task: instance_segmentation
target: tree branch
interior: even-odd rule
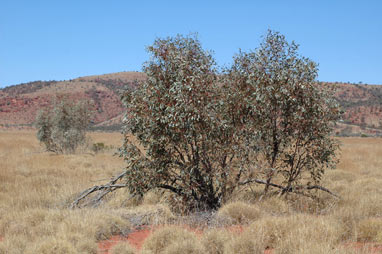
[[[72,209],[79,206],[79,202],[87,197],[91,194],[95,192],[105,190],[98,197],[92,200],[93,202],[91,203],[97,203],[106,195],[111,192],[112,192],[117,189],[127,187],[127,185],[123,184],[116,184],[117,181],[124,177],[127,173],[127,171],[125,171],[120,174],[113,178],[112,178],[110,182],[104,185],[92,186],[94,187],[89,188],[84,191],[74,200],[70,206]]]
[[[182,194],[182,190],[169,185],[163,184],[157,185],[158,188],[161,188],[169,190],[175,193],[180,195]]]
[[[267,185],[283,190],[285,192],[291,192],[299,194],[301,193],[296,192],[295,188],[292,187],[288,188],[284,187],[280,185],[269,182],[269,183],[263,180],[259,179],[248,179],[247,181],[237,183],[240,185],[244,185],[255,182],[255,183]],[[328,189],[324,187],[317,185],[313,185],[315,186],[306,186],[301,188],[304,189],[310,190],[314,189],[317,189],[328,193],[339,199],[341,198],[340,196],[332,192]],[[299,190],[300,190],[300,188],[296,189]]]

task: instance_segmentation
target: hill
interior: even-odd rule
[[[93,129],[116,130],[120,130],[121,121],[124,110],[124,108],[120,100],[120,90],[127,86],[134,86],[134,80],[141,81],[145,79],[145,74],[137,72],[120,72],[110,74],[89,76],[63,81],[36,81],[7,87],[0,90],[0,128],[31,128],[36,115],[39,109],[49,106],[57,96],[65,96],[72,100],[79,100],[84,99],[93,101],[95,114]],[[341,121],[338,122],[336,128],[336,135],[343,136],[359,135],[361,134],[382,136],[382,86],[376,85],[341,83],[331,83],[321,82],[320,85],[334,85],[336,88],[336,97],[344,113]]]
[[[120,96],[119,91],[126,86],[134,86],[134,80],[141,80],[145,79],[145,75],[137,72],[121,72],[95,76],[87,76],[65,81],[36,81],[7,87],[0,90],[0,127],[6,128],[13,127],[31,127],[37,113],[42,108],[49,106],[58,97],[64,96],[71,100],[92,100],[94,104],[95,117],[93,122],[95,126],[103,123],[110,128],[112,125],[120,123],[120,120],[112,121],[110,119],[117,118],[123,113],[124,108],[120,100]]]
[[[355,134],[365,134],[382,136],[382,85],[353,84],[347,83],[332,83],[336,88],[335,96],[343,111],[342,119],[337,126],[337,134],[344,136]],[[329,83],[321,83],[326,85]]]

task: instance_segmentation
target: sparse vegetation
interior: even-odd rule
[[[94,153],[75,154],[76,148],[86,143],[86,129],[90,119],[89,104],[60,100],[50,109],[40,112],[36,120],[38,140],[53,154],[44,153],[30,132],[0,132],[0,253],[98,253],[107,239],[119,237],[121,242],[110,248],[111,253],[173,254],[178,253],[281,253],[367,253],[373,249],[364,243],[382,244],[382,198],[381,139],[363,138],[343,139],[342,154],[338,154],[339,141],[330,136],[339,114],[339,108],[332,96],[332,91],[314,83],[317,73],[316,63],[297,54],[298,47],[294,42],[288,43],[283,35],[269,30],[259,48],[253,52],[241,52],[235,56],[233,66],[218,73],[212,54],[202,48],[195,36],[158,39],[148,49],[153,56],[144,68],[147,78],[141,85],[124,92],[122,98],[127,107],[123,135],[92,133],[96,141],[91,148]],[[146,231],[150,234],[142,244],[130,245],[131,234]],[[106,77],[96,82],[113,89],[127,83],[121,79],[116,83]],[[94,88],[89,94],[98,101],[106,94]],[[111,147],[120,146],[123,141],[120,158],[115,157]],[[93,186],[81,192],[82,188],[96,182],[103,182],[111,177],[111,182]],[[339,164],[340,171],[328,171],[337,164],[337,156],[342,158]],[[33,91],[51,85],[36,83]],[[369,88],[360,85],[364,98]],[[362,128],[366,131],[366,118],[361,118]],[[97,104],[98,113],[104,113],[103,105]],[[116,171],[127,164],[124,171],[116,175]],[[363,247],[359,252],[354,245]]]
[[[251,217],[243,227],[242,234],[231,230],[230,221],[215,219],[216,213],[206,218],[199,214],[195,216],[206,221],[201,223],[190,216],[185,217],[169,211],[167,195],[154,191],[144,195],[143,199],[130,199],[127,189],[119,192],[114,192],[96,208],[68,209],[71,201],[84,187],[114,176],[124,164],[122,159],[113,155],[113,151],[106,151],[93,156],[88,154],[66,154],[52,155],[43,152],[33,132],[0,132],[0,197],[0,253],[36,253],[37,250],[53,253],[55,244],[64,250],[71,250],[75,253],[97,253],[97,243],[113,234],[130,234],[138,225],[172,225],[181,230],[185,221],[190,229],[202,225],[203,235],[193,235],[195,247],[205,248],[206,253],[231,253],[236,247],[244,250],[254,248],[274,249],[275,253],[371,253],[372,245],[356,249],[351,242],[382,244],[380,233],[382,211],[380,187],[382,183],[382,138],[342,138],[340,161],[337,170],[329,171],[323,177],[323,184],[341,195],[342,199],[338,200],[325,193],[317,193],[321,203],[296,195],[291,199],[276,196],[257,198],[263,190],[260,186],[245,189],[235,195],[235,200],[240,200],[249,207],[258,208],[261,212],[260,216]],[[96,143],[101,142],[108,146],[120,147],[122,135],[117,133],[90,133],[91,137]],[[224,204],[217,214],[222,213],[226,209]]]

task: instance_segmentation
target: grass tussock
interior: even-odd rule
[[[54,237],[47,237],[49,238],[42,239],[36,242],[31,246],[27,248],[26,253],[30,254],[34,253],[47,254],[55,253],[56,254],[74,254],[79,252],[73,247],[73,246],[70,242],[65,239],[61,239]]]
[[[265,198],[258,201],[258,205],[261,211],[265,214],[277,216],[280,216],[290,214],[292,211],[293,213],[292,208],[290,204],[286,199],[275,196],[270,196],[272,197]]]
[[[289,245],[292,250],[307,242],[313,243],[316,242],[325,242],[331,246],[335,246],[339,243],[342,232],[342,226],[334,220],[330,218],[322,216],[316,216],[305,214],[294,214],[294,215],[279,217],[267,217],[252,223],[248,230],[253,237],[257,237],[261,236],[262,241],[266,247],[287,249],[285,248]]]
[[[49,249],[52,247],[45,241],[48,239],[65,249],[64,246],[70,245],[77,253],[97,253],[97,241],[107,239],[114,235],[121,234],[125,234],[130,231],[132,227],[128,219],[117,213],[111,214],[107,214],[104,210],[90,209],[83,209],[71,211],[50,210],[46,211],[42,210],[32,210],[30,213],[26,212],[11,214],[7,217],[2,219],[1,230],[5,239],[13,236],[18,238],[19,241],[11,242],[9,248],[18,249],[22,252],[29,251],[25,248],[33,243],[33,247],[34,253],[40,253],[44,249]],[[19,244],[20,241],[24,243],[25,247]]]
[[[127,242],[121,242],[112,247],[111,252],[111,254],[136,254],[136,249],[133,247]]]
[[[284,242],[286,243],[273,250],[275,254],[296,254],[294,253],[303,254],[357,254],[362,254],[359,252],[351,249],[349,250],[344,248],[338,247],[334,247],[329,244],[324,242],[320,243],[315,242],[313,243],[307,242],[303,242],[296,244],[296,242],[289,243],[292,245],[288,245],[288,241]]]
[[[273,248],[275,253],[370,253],[370,248],[362,247],[358,248],[348,247],[346,243],[358,242],[382,244],[382,188],[382,139],[362,138],[350,138],[342,139],[340,162],[336,170],[328,170],[324,176],[322,184],[342,197],[336,199],[325,193],[318,191],[315,199],[298,195],[289,195],[285,197],[274,195],[261,197],[261,192],[264,186],[251,186],[233,195],[230,199],[217,213],[179,214],[168,204],[173,204],[172,196],[168,193],[159,191],[152,191],[140,198],[132,198],[127,190],[122,189],[114,192],[96,208],[68,209],[70,202],[82,191],[91,186],[105,183],[114,175],[120,172],[125,165],[122,159],[113,155],[116,151],[106,150],[97,154],[87,151],[71,155],[57,155],[46,152],[38,143],[34,132],[27,131],[0,132],[0,239],[0,254],[43,253],[98,253],[97,242],[116,234],[126,235],[139,225],[152,225],[187,224],[189,228],[202,226],[206,229],[203,237],[178,226],[167,226],[159,229],[144,242],[144,253],[262,253],[267,248]],[[102,142],[109,147],[120,147],[122,140],[122,135],[114,133],[92,133],[93,142]],[[245,224],[244,233],[234,233],[229,230],[229,225]],[[113,252],[128,253],[128,245],[121,244]]]
[[[204,253],[204,247],[196,237],[195,233],[191,232],[185,228],[173,226],[166,226],[155,231],[146,239],[142,247],[142,253],[147,254],[171,254],[178,253]]]
[[[227,242],[229,242],[232,237],[232,233],[225,229],[212,229],[203,233],[202,243],[206,251],[206,254],[223,254],[224,252],[224,248]]]
[[[204,253],[206,252],[204,248],[198,242],[193,239],[187,239],[189,240],[177,242],[169,245],[164,251],[163,254],[178,254],[182,253],[183,254],[197,254]]]
[[[253,253],[254,254],[263,254],[264,252],[265,246],[261,235],[258,234],[254,235],[248,232],[232,237],[224,246],[224,250],[223,253],[226,254],[234,253],[241,254]]]
[[[365,242],[377,242],[382,244],[382,218],[368,218],[361,220],[358,224],[358,233],[357,235],[358,241]]]
[[[127,217],[132,224],[137,226],[144,225],[159,225],[166,224],[170,223],[175,220],[176,216],[172,212],[168,206],[164,204],[158,204],[156,205],[143,205],[129,209],[124,212],[124,216]]]
[[[3,239],[4,240],[0,242],[0,254],[24,254],[28,248],[29,241],[23,236],[13,235],[11,235],[7,237]]]
[[[221,208],[220,208],[218,212],[218,216],[225,218],[226,218],[233,224],[245,224],[258,219],[260,218],[262,213],[258,206],[250,204],[245,203],[241,201],[237,201],[237,202],[230,203],[225,205]]]

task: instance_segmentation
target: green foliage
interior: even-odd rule
[[[297,45],[287,43],[283,35],[270,31],[257,51],[248,53],[241,52],[235,56],[233,66],[222,73],[218,73],[213,56],[203,49],[195,36],[158,39],[148,49],[152,56],[143,68],[148,80],[133,91],[126,91],[122,97],[127,109],[124,125],[125,138],[121,153],[127,163],[125,181],[132,194],[141,195],[152,189],[159,188],[172,192],[178,204],[185,204],[188,209],[217,209],[241,185],[257,182],[257,178],[263,178],[267,183],[266,191],[273,179],[287,191],[293,188],[319,183],[325,168],[336,164],[334,159],[337,146],[329,136],[332,129],[331,123],[337,119],[338,109],[328,90],[313,84],[317,74],[317,64],[297,54]]]
[[[234,65],[228,72],[227,82],[237,98],[235,99],[241,108],[249,109],[241,114],[245,119],[251,118],[250,124],[256,139],[254,148],[258,151],[253,159],[255,164],[260,168],[259,173],[270,183],[272,179],[278,179],[278,183],[287,189],[298,188],[300,184],[318,184],[325,168],[335,166],[335,152],[339,145],[330,136],[334,122],[339,118],[339,108],[333,96],[333,89],[315,84],[317,75],[317,64],[307,58],[297,55],[298,46],[293,42],[289,44],[283,35],[276,32],[269,31],[264,40],[255,52],[246,53],[240,52],[234,59]],[[266,184],[266,191],[270,185]]]
[[[91,150],[95,153],[97,153],[112,149],[115,147],[111,145],[110,146],[106,145],[102,142],[97,142],[92,145]]]
[[[99,143],[94,143],[92,146],[91,150],[96,153],[97,153],[104,150],[105,148],[105,144],[101,142],[97,142]]]
[[[57,153],[74,153],[79,146],[85,144],[86,140],[86,130],[90,122],[91,113],[89,103],[85,102],[80,102],[76,103],[70,102],[65,98],[57,103],[51,108],[45,110],[41,110],[36,117],[35,125],[37,129],[37,137],[40,142],[44,144],[47,150]]]
[[[193,208],[217,208],[225,197],[232,172],[229,168],[234,156],[233,148],[224,137],[227,133],[223,124],[218,118],[218,94],[217,78],[214,61],[210,53],[202,49],[199,42],[196,38],[178,36],[174,38],[159,39],[147,50],[153,55],[152,60],[147,63],[144,70],[148,77],[147,81],[134,91],[125,93],[123,99],[128,108],[128,115],[125,120],[125,131],[126,137],[122,153],[128,164],[127,182],[132,193],[141,194],[153,188],[162,188],[170,191],[180,198],[177,202],[182,202]],[[130,133],[134,135],[145,150],[141,150],[127,138]]]

